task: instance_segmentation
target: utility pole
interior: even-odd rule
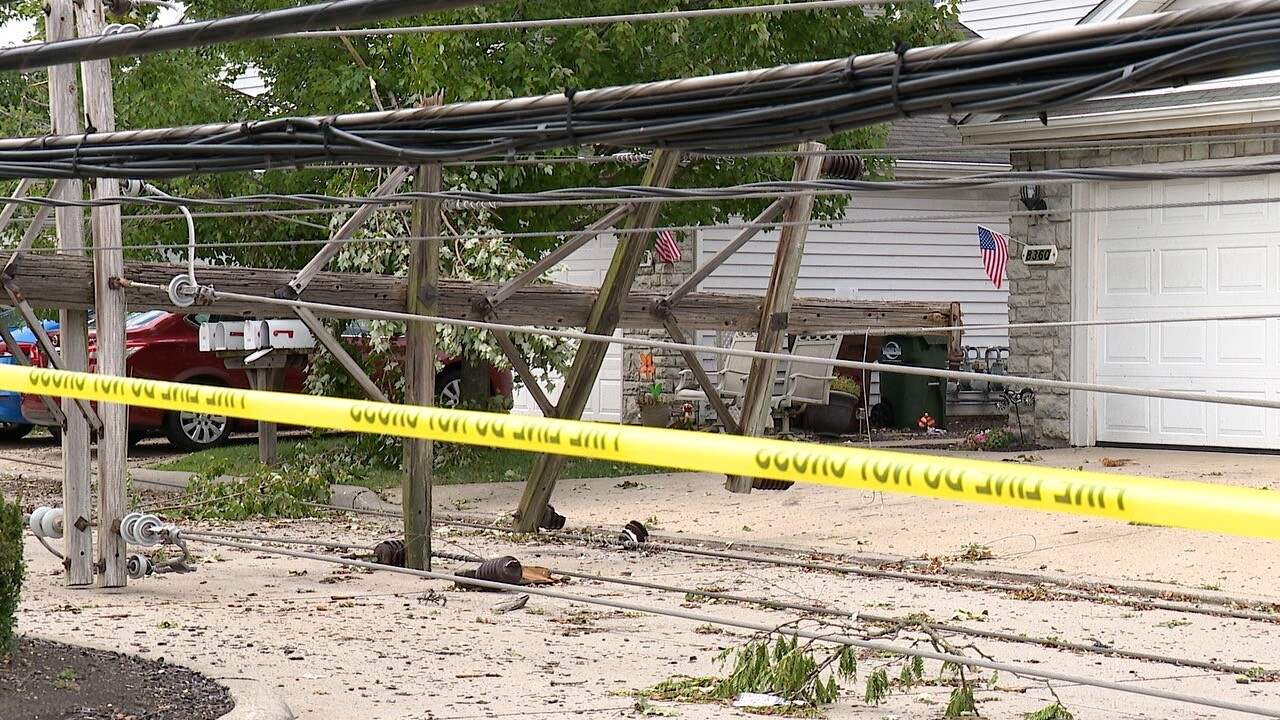
[[[119,524],[127,509],[126,471],[128,424],[128,406],[115,403],[100,403],[97,410],[103,426],[98,444],[98,545],[99,585],[105,587],[124,587],[127,581],[125,543],[119,532]],[[123,261],[120,206],[112,205],[92,209],[97,374],[125,377],[125,296],[115,281],[123,275]],[[98,60],[82,63],[85,116],[91,132],[108,132],[116,130],[110,60]],[[84,0],[77,8],[77,24],[80,38],[99,37],[105,29],[104,5],[96,0]],[[99,178],[90,182],[92,198],[120,196],[119,181],[113,178]]]
[[[406,566],[418,569],[431,569],[432,484],[433,480],[433,441],[406,438],[404,442],[405,474],[403,488],[403,510],[405,529]],[[433,323],[414,322],[406,328],[406,362],[405,373],[407,404],[429,406],[435,403],[436,330]],[[438,293],[440,240],[411,240],[407,296],[408,312],[423,315],[436,314],[438,307],[433,300],[424,301],[423,297],[434,298]],[[429,198],[415,202],[411,233],[416,237],[438,238],[440,228],[440,200]],[[414,180],[414,192],[440,193],[442,187],[442,167],[436,163],[419,167]]]
[[[785,225],[780,235],[771,276],[763,302],[755,349],[759,352],[780,353],[791,323],[791,312],[814,200],[814,194],[804,194],[793,199],[784,216]],[[762,437],[770,420],[770,397],[778,364],[778,360],[753,358],[743,394],[740,433],[747,437]],[[801,143],[793,177],[794,182],[811,182],[820,178],[823,161],[821,154],[828,146],[815,142]],[[727,476],[725,488],[734,493],[750,493],[754,484],[751,477]]]
[[[94,582],[92,527],[86,524],[92,517],[91,464],[89,426],[87,419],[73,399],[65,398],[60,402],[67,422],[61,437],[63,464],[63,491],[66,583],[71,586],[88,586]],[[64,135],[82,132],[78,84],[75,65],[58,65],[49,68],[51,127],[54,135]],[[67,370],[84,372],[87,368],[87,310],[76,309],[60,311],[61,355]],[[83,208],[58,206],[55,213],[59,253],[84,255]],[[46,31],[48,42],[74,38],[74,0],[50,0]],[[69,179],[52,193],[62,199],[79,200],[83,196],[82,182]]]

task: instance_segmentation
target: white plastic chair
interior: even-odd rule
[[[781,417],[782,422],[781,435],[788,436],[792,434],[790,428],[791,418],[801,412],[809,405],[826,405],[829,401],[831,383],[834,378],[834,362],[842,341],[842,336],[838,335],[797,336],[791,351],[792,358],[783,393],[771,398],[772,413]]]
[[[716,382],[715,388],[727,406],[735,406],[744,392],[752,361],[750,357],[735,355],[724,355],[721,370],[708,373]],[[680,402],[701,402],[707,400],[707,393],[699,387],[690,369],[680,371],[679,384],[674,394],[675,399]],[[757,336],[753,333],[738,333],[731,339],[730,348],[736,350],[754,350]]]

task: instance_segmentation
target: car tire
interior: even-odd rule
[[[33,425],[25,423],[19,423],[9,422],[7,423],[0,423],[0,441],[16,441],[22,439],[34,429]]]
[[[165,413],[162,423],[162,429],[165,436],[172,445],[183,451],[194,452],[218,446],[224,443],[232,432],[235,421],[228,416],[184,411],[170,411]],[[200,378],[187,381],[195,384],[225,386],[222,382],[209,378]]]
[[[462,376],[461,369],[457,367],[449,367],[436,376],[436,402],[438,407],[451,408],[457,407],[461,401],[462,385]]]

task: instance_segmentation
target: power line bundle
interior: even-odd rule
[[[1033,33],[1006,39],[976,41],[750,71],[550,95],[370,113],[0,141],[0,177],[160,177],[302,166],[330,162],[389,165],[460,161],[584,145],[670,147],[703,152],[750,151],[780,147],[910,115],[1021,111],[1039,113],[1094,97],[1280,67],[1280,0],[1256,0],[1097,25]]]

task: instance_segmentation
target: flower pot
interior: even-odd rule
[[[639,404],[641,424],[648,427],[667,427],[671,420],[672,408],[670,403],[660,403],[656,404]]]
[[[860,400],[860,396],[838,391],[830,391],[828,404],[823,406],[811,405],[805,408],[803,415],[805,427],[816,434],[830,436],[837,436],[847,433]]]

